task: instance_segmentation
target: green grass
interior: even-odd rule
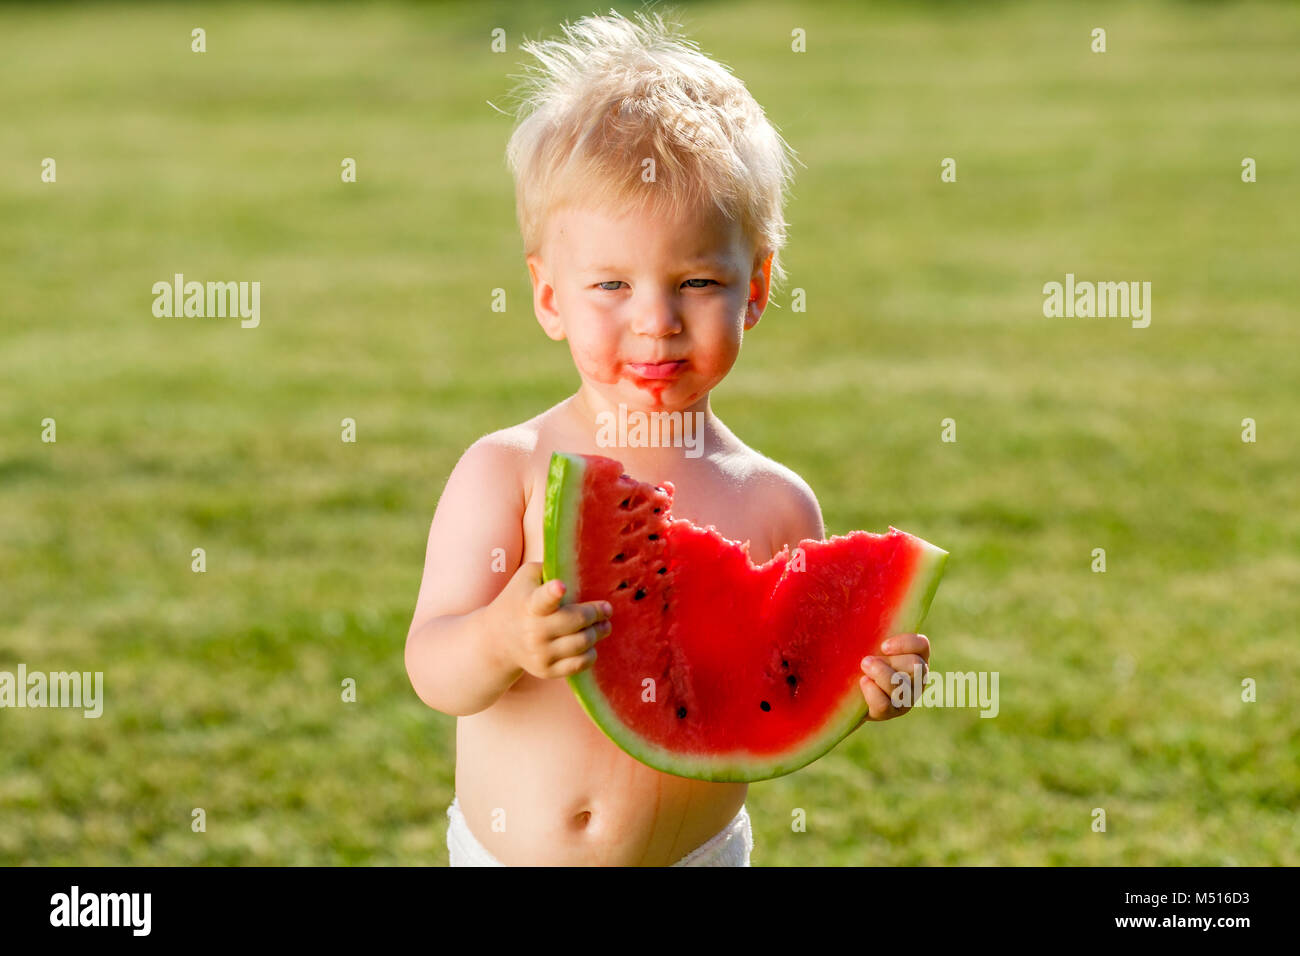
[[[687,6],[691,35],[743,78],[802,158],[790,216],[789,277],[713,404],[737,435],[803,474],[819,494],[829,531],[905,527],[950,550],[950,564],[927,625],[936,670],[998,670],[1001,714],[926,709],[862,731],[808,770],[751,788],[757,864],[1300,864],[1300,667],[1294,647],[1300,602],[1297,307],[1300,10],[1286,5],[848,5],[757,3]],[[103,670],[108,703],[99,721],[68,711],[0,710],[0,864],[441,864],[453,775],[454,720],[425,708],[410,689],[401,657],[433,509],[450,466],[479,434],[534,416],[576,387],[568,351],[544,337],[532,317],[503,151],[511,124],[498,112],[518,66],[517,43],[595,7],[496,4],[418,6],[0,6],[0,668]],[[172,274],[262,282],[262,327],[151,316],[151,284]],[[1153,321],[1043,319],[1041,286],[1065,275],[1153,282]],[[505,27],[512,52],[490,54],[489,32]],[[208,53],[188,52],[191,27],[207,28]],[[1092,27],[1107,28],[1109,53],[1088,52]],[[339,183],[342,157],[358,159],[359,183]],[[939,183],[939,161],[958,159],[958,183]],[[1240,182],[1241,157],[1259,161],[1259,182]],[[357,419],[358,443],[338,440],[342,417]],[[45,156],[57,159],[58,184],[38,181]],[[792,28],[807,30],[808,53],[790,53]],[[791,287],[807,290],[808,312],[788,308]],[[57,419],[57,444],[39,441],[44,417]],[[1258,442],[1240,442],[1242,418],[1258,421]],[[193,547],[206,548],[207,573],[189,571]],[[1108,573],[1089,571],[1095,547],[1106,548]],[[207,833],[190,832],[193,808],[207,810]],[[489,311],[495,287],[507,289],[507,313]],[[1258,701],[1240,702],[1244,677],[1258,681]],[[957,420],[957,443],[939,442],[946,417]],[[346,677],[357,680],[358,703],[339,700]],[[791,832],[793,808],[807,811],[807,833]],[[1107,810],[1107,832],[1091,831],[1094,807]]]

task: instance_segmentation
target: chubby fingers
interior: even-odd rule
[[[913,690],[918,690],[924,687],[929,668],[927,662],[917,654],[907,654],[884,658],[887,664],[897,673],[906,675],[913,685]],[[901,679],[891,676],[891,680],[897,681]],[[893,692],[892,685],[889,692]]]
[[[596,659],[595,643],[612,632],[611,616],[612,608],[608,601],[592,601],[564,605],[565,587],[560,581],[548,581],[536,588],[528,598],[528,607],[534,618],[525,641],[528,672],[535,676],[550,678],[570,676],[592,665]]]
[[[574,634],[608,620],[612,614],[612,606],[606,601],[590,601],[582,603],[565,605],[552,612],[546,622],[546,629],[552,637]]]
[[[595,662],[596,653],[593,644],[612,633],[612,624],[607,620],[603,620],[582,630],[556,638],[549,642],[547,667],[553,667],[557,665],[576,667],[578,670]]]
[[[567,590],[566,585],[559,579],[554,579],[538,584],[529,596],[526,606],[528,611],[537,616],[545,616],[555,612],[562,606]]]
[[[547,676],[554,677],[570,676],[594,665],[597,654],[594,644],[612,632],[612,625],[609,619],[612,609],[608,602],[595,601],[565,606],[553,613],[548,620],[548,629],[551,636],[546,645],[545,655]]]
[[[917,688],[924,685],[929,669],[930,644],[926,635],[916,634],[899,634],[882,643],[881,652],[890,656],[885,658],[890,667],[896,671],[909,675]]]
[[[881,645],[881,653],[888,655],[903,655],[914,654],[919,656],[928,664],[930,653],[930,643],[927,637],[921,634],[899,634],[891,637]]]
[[[868,704],[868,713],[865,719],[878,721],[889,719],[897,714],[889,697],[868,677],[864,676],[859,682]]]
[[[884,720],[893,718],[907,712],[911,707],[894,707],[891,695],[898,683],[902,681],[903,677],[895,677],[896,671],[883,659],[876,657],[867,657],[861,662],[864,675],[860,680],[860,685],[868,705],[868,720]]]

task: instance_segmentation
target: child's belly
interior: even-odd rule
[[[456,793],[471,832],[490,853],[506,865],[670,865],[720,831],[738,812],[746,797],[747,784],[697,781],[665,774],[639,763],[616,746],[588,719],[565,680],[541,680],[525,674],[495,705],[478,714],[457,719]]]

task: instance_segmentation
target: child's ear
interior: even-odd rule
[[[768,253],[766,256],[755,260],[755,268],[750,280],[749,298],[746,309],[744,326],[745,330],[750,330],[757,324],[769,300],[771,267],[774,253]]]
[[[526,259],[532,284],[535,315],[547,336],[556,341],[564,340],[565,335],[555,303],[555,291],[543,261],[536,255],[528,255]]]

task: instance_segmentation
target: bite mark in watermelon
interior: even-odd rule
[[[673,484],[652,485],[623,474],[621,463],[607,457],[554,453],[546,489],[544,578],[561,578],[568,586],[565,602],[607,600],[613,605],[612,633],[597,643],[595,664],[568,679],[585,711],[618,746],[650,767],[680,776],[717,781],[754,781],[788,774],[827,753],[857,725],[868,709],[859,684],[861,660],[893,634],[914,632],[927,613],[948,553],[892,526],[886,535],[858,531],[821,541],[804,540],[794,554],[787,549],[755,567],[747,547],[671,514]]]

